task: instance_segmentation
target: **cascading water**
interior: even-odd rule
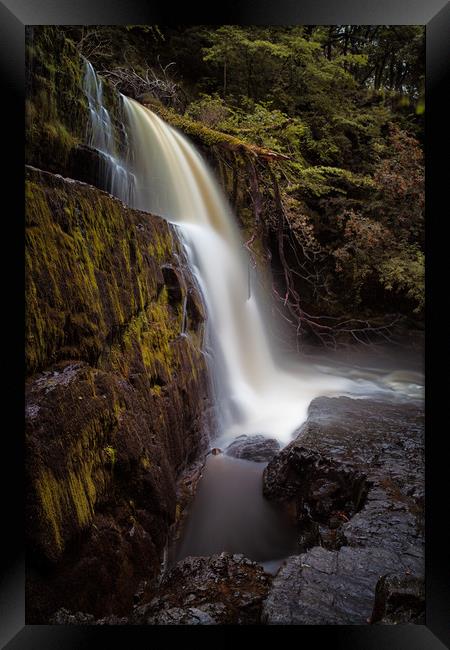
[[[248,292],[248,262],[235,218],[216,180],[197,150],[183,135],[141,104],[121,95],[124,116],[125,142],[123,157],[118,155],[110,116],[104,105],[102,84],[90,63],[86,61],[85,86],[91,117],[90,145],[100,151],[104,164],[104,187],[131,207],[162,216],[173,223],[185,247],[190,265],[203,295],[207,316],[209,356],[218,418],[217,445],[225,445],[240,434],[261,434],[277,438],[284,445],[306,418],[308,405],[317,395],[344,394],[362,395],[377,392],[390,393],[395,382],[381,379],[370,369],[353,370],[341,364],[341,368],[294,363],[287,370],[278,358],[266,324],[268,312],[256,285]],[[260,487],[263,466],[222,456],[209,458],[201,488],[178,556],[208,554],[223,550],[246,553],[255,559],[267,560],[286,555],[292,545],[292,535],[280,517],[263,499]]]
[[[191,265],[202,291],[207,310],[211,344],[214,360],[212,369],[220,419],[220,434],[224,438],[257,433],[276,437],[285,444],[305,417],[308,404],[316,395],[344,389],[346,382],[340,378],[317,376],[313,382],[302,374],[301,368],[294,374],[282,369],[275,358],[274,349],[265,324],[266,315],[256,288],[248,295],[248,262],[235,218],[216,180],[197,151],[187,139],[158,116],[135,101],[123,98],[133,156],[133,172],[136,179],[135,206],[162,216],[176,225],[187,250]]]
[[[87,143],[100,153],[100,178],[105,190],[116,196],[128,205],[133,205],[135,190],[135,177],[118,155],[116,139],[110,115],[104,103],[102,81],[97,75],[91,63],[85,58],[84,91],[87,98],[90,116],[89,130],[87,136]],[[126,130],[124,134],[126,140],[127,136]]]
[[[248,262],[235,218],[215,178],[194,146],[180,133],[151,111],[135,101],[121,95],[124,110],[127,160],[120,160],[116,153],[111,119],[103,101],[102,84],[90,63],[86,62],[85,91],[88,98],[92,125],[90,144],[102,153],[110,168],[105,182],[109,191],[133,207],[162,216],[174,224],[185,246],[191,266],[202,292],[208,316],[209,343],[213,361],[211,366],[219,424],[219,435],[224,441],[243,433],[275,436],[285,444],[305,418],[308,405],[315,396],[346,390],[348,382],[342,378],[318,374],[313,378],[308,370],[298,367],[294,373],[283,370],[277,362],[265,322],[266,315],[256,286],[248,297]]]

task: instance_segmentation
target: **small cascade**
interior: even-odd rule
[[[135,184],[135,177],[127,165],[126,158],[129,154],[128,137],[126,130],[123,135],[125,141],[123,149],[126,153],[122,158],[118,153],[117,139],[115,133],[111,116],[104,103],[102,80],[96,73],[91,63],[85,58],[84,91],[88,101],[90,117],[90,124],[88,125],[87,144],[98,151],[101,160],[99,174],[101,183],[104,189],[130,206],[134,204]],[[121,103],[123,96],[119,95]]]

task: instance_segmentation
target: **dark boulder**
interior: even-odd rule
[[[256,624],[260,622],[262,604],[268,592],[271,577],[263,571],[262,567],[241,555],[222,554],[209,557],[189,557],[175,565],[163,578],[159,586],[158,595],[148,603],[135,608],[133,622],[137,624],[166,625],[203,624]]]
[[[399,570],[402,579],[408,576],[408,587],[423,584],[424,557],[423,536],[424,459],[423,410],[420,405],[341,397],[316,399],[311,403],[308,419],[295,441],[285,447],[264,470],[264,495],[289,511],[298,526],[301,555],[290,558],[275,580],[265,607],[265,620],[269,623],[327,624],[344,623],[358,624],[371,620],[376,585],[383,576]],[[392,604],[397,602],[393,585],[380,583],[375,619],[386,623],[396,618],[416,623],[418,606],[399,605],[398,612]]]
[[[383,576],[376,585],[375,602],[371,620],[372,623],[388,624],[397,624],[408,623],[425,624],[425,587],[423,578],[409,574],[401,573],[396,573]]]
[[[243,435],[236,438],[225,450],[226,455],[236,458],[258,462],[269,462],[277,454],[280,449],[280,443],[275,439],[258,434],[253,436]]]

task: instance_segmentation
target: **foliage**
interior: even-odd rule
[[[226,106],[225,102],[218,94],[210,95],[202,93],[197,101],[192,101],[187,109],[186,114],[189,118],[201,122],[211,128],[222,130],[227,130],[227,118],[232,114],[232,110]]]
[[[422,153],[415,140],[396,127],[391,126],[389,136],[373,176],[373,191],[365,201],[337,216],[337,222],[341,224],[342,232],[341,243],[333,252],[336,262],[336,271],[347,278],[348,291],[353,294],[357,303],[361,301],[361,288],[366,278],[376,279],[381,286],[401,299],[407,299],[417,314],[422,312],[424,305],[424,273],[423,232],[424,188]]]
[[[422,252],[415,247],[400,250],[397,256],[384,259],[380,267],[380,278],[385,288],[389,291],[404,291],[407,297],[411,299],[416,305],[414,312],[419,313],[423,310],[424,306],[425,273],[424,272],[424,256]]]

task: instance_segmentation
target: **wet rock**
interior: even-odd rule
[[[102,166],[106,168],[106,162],[103,154],[99,151],[87,145],[81,144],[71,149],[70,153],[67,168],[65,175],[69,176],[74,179],[96,186],[100,186],[101,190],[106,188],[101,187],[102,181],[102,173],[101,175]]]
[[[170,266],[164,266],[162,270],[164,281],[164,285],[167,290],[168,302],[175,310],[182,302],[185,291],[184,282],[178,271]]]
[[[92,615],[79,612],[71,612],[64,608],[60,608],[49,620],[49,623],[53,625],[90,625],[94,624],[95,619]]]
[[[414,404],[395,404],[372,400],[342,398],[318,398],[312,402],[307,420],[296,440],[282,450],[269,464],[264,473],[264,493],[267,498],[289,505],[300,527],[312,520],[332,530],[341,529],[345,543],[352,546],[378,545],[400,551],[409,546],[422,543],[423,531],[424,458],[423,433],[423,409]]]
[[[422,577],[406,574],[395,573],[384,576],[377,582],[376,589],[375,602],[371,620],[372,623],[388,624],[399,624],[408,623],[425,624],[425,583]]]
[[[176,607],[172,608],[164,609],[154,615],[150,614],[146,620],[146,624],[151,625],[214,625],[220,622],[209,613],[210,610],[214,614],[214,606],[205,605],[203,608],[187,607],[189,608],[180,608]]]
[[[365,623],[371,618],[378,579],[396,570],[418,585],[422,580],[424,564],[423,529],[424,462],[423,429],[423,409],[418,405],[341,397],[316,399],[311,404],[308,420],[299,432],[297,439],[285,448],[269,463],[264,473],[264,495],[287,509],[298,524],[301,555],[290,558],[275,580],[265,607],[265,617],[268,623],[286,622],[304,624]],[[417,620],[416,609],[399,606],[398,619]],[[389,622],[392,605],[378,606],[376,617],[381,622]],[[380,583],[378,601],[387,603],[393,586],[385,587]]]
[[[268,592],[271,577],[263,571],[262,567],[241,555],[222,554],[209,557],[189,557],[175,565],[163,578],[159,586],[158,595],[146,604],[135,608],[133,622],[137,624],[170,625],[199,624],[254,624],[259,623],[262,603]]]
[[[28,558],[27,577],[27,623],[44,623],[60,607],[72,612],[88,612],[97,618],[110,614],[123,615],[130,610],[139,581],[158,575],[169,535],[190,497],[183,480],[187,474],[197,475],[193,467],[206,451],[210,409],[208,376],[202,348],[202,327],[193,336],[182,336],[183,317],[178,304],[198,292],[184,262],[183,252],[166,221],[125,207],[121,202],[91,186],[27,167],[27,289],[26,358],[28,378],[26,384],[26,527]]]
[[[128,624],[128,619],[124,617],[121,618],[114,615],[100,619],[95,619],[94,616],[80,612],[71,612],[61,607],[50,619],[50,624],[63,625],[124,625]]]
[[[402,570],[404,576],[421,564],[421,558],[407,555],[401,555],[387,549],[373,547],[361,548],[343,547],[338,551],[330,551],[320,547],[314,547],[306,553],[289,558],[274,579],[269,595],[263,606],[262,622],[269,624],[328,625],[348,624],[363,625],[371,621],[376,585],[381,575],[387,571]]]
[[[280,449],[280,443],[275,439],[258,434],[253,436],[243,435],[236,438],[225,450],[226,455],[256,462],[268,462],[277,454]]]
[[[189,512],[189,507],[194,499],[199,481],[200,481],[205,464],[204,457],[198,461],[190,465],[181,475],[177,484],[177,502],[175,514],[175,520],[170,529],[169,536],[173,544],[177,541],[182,533],[185,522]],[[143,599],[147,593],[151,593],[151,589],[144,590]]]
[[[193,331],[197,331],[206,318],[206,313],[205,308],[200,298],[199,292],[188,289],[186,299],[186,313],[187,321],[186,325],[188,330]]]

